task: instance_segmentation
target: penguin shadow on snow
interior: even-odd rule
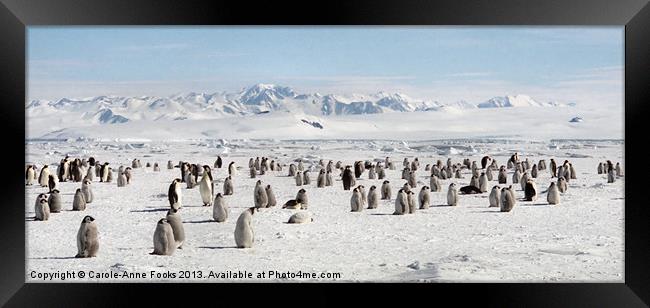
[[[236,246],[199,246],[196,248],[205,249],[240,249]]]
[[[212,222],[216,223],[216,221],[207,219],[206,220],[202,220],[188,221],[183,221],[183,223],[212,223]]]
[[[68,259],[80,259],[73,256],[70,256],[66,257],[43,257],[29,258],[27,259],[40,260],[55,259],[59,260]]]
[[[128,212],[138,212],[142,213],[149,212],[160,212],[165,211],[165,212],[169,210],[169,207],[164,207],[166,208],[152,208],[137,210],[132,210]]]

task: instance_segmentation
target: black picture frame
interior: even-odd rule
[[[287,291],[298,287],[273,284],[198,285],[194,284],[113,284],[25,283],[25,249],[24,186],[19,179],[23,174],[18,151],[24,141],[18,132],[25,127],[26,61],[26,27],[38,25],[378,25],[573,25],[587,26],[608,25],[625,26],[625,146],[624,159],[628,164],[625,189],[625,283],[570,283],[418,284],[400,288],[403,296],[396,296],[393,284],[374,284],[356,294],[366,302],[407,299],[421,299],[431,303],[442,303],[451,299],[455,305],[477,300],[482,305],[504,307],[515,306],[538,307],[560,306],[581,307],[646,307],[650,302],[650,271],[646,264],[650,259],[650,211],[645,198],[647,178],[641,178],[647,157],[642,149],[650,100],[650,7],[647,0],[609,1],[605,0],[537,1],[504,0],[480,1],[371,1],[300,3],[265,2],[254,4],[247,2],[144,1],[122,0],[57,0],[0,0],[0,35],[3,43],[0,48],[0,95],[3,109],[0,113],[5,143],[1,167],[0,206],[0,239],[2,243],[0,265],[0,302],[12,307],[51,306],[75,307],[80,306],[104,306],[116,303],[131,304],[127,297],[140,297],[150,305],[206,298],[217,293],[229,294],[234,288],[245,293],[239,296],[229,295],[235,299],[253,299],[284,304],[288,298],[296,298],[296,303],[324,304],[341,302],[340,291],[357,289],[358,285],[334,284],[323,285],[301,284],[299,294]],[[175,300],[166,294],[179,294]]]

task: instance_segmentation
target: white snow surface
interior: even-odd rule
[[[101,162],[108,161],[115,171],[120,165],[129,166],[133,158],[139,158],[144,166],[133,170],[133,182],[122,189],[114,183],[92,182],[95,199],[83,212],[71,211],[73,194],[82,183],[60,182],[64,211],[51,214],[49,221],[33,221],[35,197],[48,189],[26,185],[25,200],[26,234],[26,282],[44,281],[30,276],[32,272],[85,271],[86,278],[68,278],[63,282],[139,282],[158,281],[181,282],[357,281],[514,282],[624,282],[624,176],[608,185],[606,176],[596,174],[597,163],[610,159],[623,165],[623,141],[559,140],[536,142],[526,136],[533,131],[551,130],[550,134],[573,128],[578,136],[612,135],[597,127],[567,128],[567,116],[548,117],[542,114],[539,122],[498,124],[511,126],[512,134],[522,138],[490,139],[436,140],[436,131],[441,125],[452,136],[466,133],[485,136],[492,133],[492,126],[485,125],[485,116],[476,116],[476,127],[454,123],[453,115],[438,122],[434,114],[421,113],[422,118],[399,122],[403,118],[373,119],[362,125],[348,119],[317,119],[325,126],[326,138],[354,133],[361,139],[367,136],[381,136],[391,122],[394,133],[429,138],[420,141],[386,140],[287,140],[281,136],[290,135],[295,138],[321,136],[311,127],[301,127],[283,117],[263,116],[254,121],[232,120],[160,127],[161,133],[145,134],[146,126],[111,125],[109,130],[87,130],[107,141],[73,139],[68,142],[44,142],[26,141],[26,163],[49,164],[54,172],[57,163],[68,153],[71,157],[94,157]],[[559,205],[548,206],[544,192],[536,202],[519,201],[511,213],[488,207],[488,194],[462,195],[457,207],[445,206],[448,184],[468,185],[471,175],[467,169],[463,170],[464,179],[441,180],[442,192],[431,192],[432,208],[403,216],[393,215],[395,194],[405,181],[400,179],[403,159],[418,157],[421,165],[417,173],[416,195],[429,180],[425,165],[449,158],[455,163],[469,157],[480,165],[482,155],[491,155],[503,166],[514,151],[532,163],[553,158],[560,163],[566,159],[573,162],[578,178],[570,181]],[[350,213],[350,191],[344,191],[336,171],[334,187],[316,188],[317,168],[311,174],[312,184],[297,188],[293,178],[287,177],[288,168],[251,179],[248,174],[248,158],[266,156],[286,165],[301,157],[307,169],[321,159],[352,165],[355,160],[380,160],[389,155],[398,168],[386,171],[393,190],[393,200],[381,200],[377,209]],[[231,210],[225,223],[212,222],[212,207],[203,207],[198,187],[187,190],[183,184],[183,207],[180,211],[186,234],[185,244],[171,256],[152,256],[154,228],[169,207],[166,195],[169,183],[181,174],[179,169],[167,170],[167,160],[177,163],[181,160],[212,166],[218,154],[222,154],[224,169],[213,169],[216,192],[222,192],[228,164],[233,160],[240,169],[234,177],[234,195],[224,198]],[[254,244],[250,249],[235,249],[233,230],[239,214],[253,204],[253,188],[258,179],[273,186],[278,203],[275,207],[253,214]],[[76,233],[85,214],[93,216],[98,227],[100,245],[97,258],[76,259]],[[300,188],[306,189],[313,223],[287,224],[289,217],[300,210],[281,209],[283,203],[294,198]],[[289,272],[341,273],[341,278],[290,279],[257,279],[255,274],[268,271]],[[176,273],[177,279],[97,279],[89,277],[90,270],[96,273]],[[254,273],[253,279],[205,279],[209,272],[244,271]],[[535,181],[540,190],[545,192],[551,180],[549,170],[544,170]],[[175,142],[171,139],[193,136],[206,131],[213,139]],[[179,271],[201,271],[203,278],[179,279]],[[367,170],[356,184],[381,186],[382,180],[369,180]],[[160,173],[144,167],[147,162],[160,164]],[[524,197],[520,185],[514,185],[518,199]],[[430,123],[431,129],[417,126],[417,121]],[[74,137],[73,131],[63,131],[61,136]],[[512,168],[508,173],[508,185],[512,183]],[[254,140],[258,136],[275,139]],[[495,176],[489,187],[497,184]]]

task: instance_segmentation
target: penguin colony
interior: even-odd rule
[[[295,197],[276,196],[271,185],[257,178],[273,170],[278,178],[285,165],[265,157],[249,158],[249,177],[256,180],[251,204],[237,216],[234,239],[237,248],[252,248],[255,242],[254,213],[270,210],[278,205],[277,197],[281,197],[282,209],[306,210],[309,206],[308,194],[310,189],[331,189],[341,193],[350,193],[350,212],[360,212],[394,205],[394,215],[414,214],[418,210],[425,210],[438,206],[459,206],[465,194],[488,194],[486,207],[495,207],[502,212],[512,212],[518,201],[540,202],[540,198],[550,205],[561,205],[561,197],[569,188],[568,184],[578,178],[572,163],[566,159],[560,166],[552,157],[547,169],[546,160],[531,164],[528,159],[523,160],[516,152],[501,166],[490,156],[481,157],[479,169],[477,162],[468,159],[455,163],[449,158],[445,164],[441,161],[427,163],[423,169],[417,156],[411,161],[404,157],[401,179],[391,179],[404,184],[393,197],[390,180],[386,178],[385,170],[395,170],[395,163],[388,157],[379,161],[356,161],[351,165],[345,165],[341,162],[323,161],[306,166],[300,159],[288,165],[286,174],[298,187]],[[189,194],[196,185],[204,207],[211,207],[211,220],[220,223],[227,221],[230,215],[228,197],[234,194],[237,181],[243,181],[245,177],[233,161],[226,165],[219,155],[212,166],[179,161],[176,165],[170,159],[167,163],[167,170],[179,169],[181,177],[172,177],[167,188],[168,209],[165,216],[152,223],[153,236],[152,255],[170,256],[183,247],[186,238],[181,214],[183,210],[183,194]],[[52,213],[60,213],[71,204],[72,211],[85,211],[103,200],[95,198],[93,190],[93,183],[111,183],[113,170],[109,162],[101,162],[92,157],[82,159],[65,156],[54,170],[49,164],[39,168],[32,164],[26,166],[25,177],[26,186],[37,185],[46,189],[36,197],[34,209],[36,221],[49,221]],[[77,258],[97,257],[99,249],[98,227],[102,220],[87,214],[83,219],[77,233]],[[125,187],[135,182],[133,170],[143,168],[139,159],[134,159],[129,167],[119,166],[117,173],[117,187]],[[609,184],[623,176],[620,164],[607,161],[599,163],[596,170]],[[314,219],[308,211],[299,211],[289,216],[287,224],[313,223]],[[79,182],[80,186],[72,193],[71,201],[63,198],[58,182]],[[540,191],[537,182],[541,172],[549,172],[551,180],[545,191]],[[368,188],[356,181],[365,177],[371,180],[382,180],[380,185],[372,185]],[[472,175],[467,186],[461,184],[462,176],[461,171],[466,169]],[[160,172],[159,164],[146,162],[146,166],[154,172]],[[453,179],[447,187],[443,187],[440,180]],[[525,195],[518,199],[515,193],[520,187]],[[316,174],[315,183],[311,182],[311,171]],[[221,191],[215,183],[223,182]],[[491,180],[499,184],[490,187]],[[432,193],[437,194],[439,198],[432,198]]]

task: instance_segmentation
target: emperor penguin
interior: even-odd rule
[[[249,160],[248,164],[249,168],[251,168],[255,169],[255,166],[253,158],[251,157]]]
[[[429,187],[425,186],[423,186],[418,196],[419,206],[420,209],[428,209],[430,206],[430,200]]]
[[[622,177],[622,170],[620,164],[620,162],[617,162],[615,168],[617,178],[618,177]]]
[[[538,192],[537,187],[535,183],[532,179],[528,179],[525,185],[524,192],[526,201],[535,201],[538,197]]]
[[[150,162],[146,162],[146,166],[147,168],[151,167],[151,163]]]
[[[388,180],[384,180],[381,187],[381,199],[384,200],[390,200],[392,195],[391,192],[391,188],[389,184],[390,183]]]
[[[430,178],[430,190],[433,192],[440,192],[442,188],[441,187],[440,183],[437,176],[436,175],[432,175]]]
[[[223,195],[232,195],[234,191],[233,186],[232,180],[231,176],[229,176],[224,179],[223,193],[224,191]]]
[[[235,175],[236,169],[234,161],[233,163],[232,161],[229,165],[228,169],[229,171],[229,176],[231,176]]]
[[[61,211],[62,207],[62,203],[60,194],[59,190],[55,189],[50,193],[48,200],[48,205],[51,213],[58,213]]]
[[[513,174],[513,179],[512,177],[513,184],[519,184],[521,176],[521,175],[518,169],[515,169],[514,173]]]
[[[127,182],[126,178],[126,174],[125,176],[124,172],[118,172],[117,185],[117,187],[125,187]]]
[[[488,180],[487,176],[484,171],[480,176],[479,181],[479,185],[478,187],[482,193],[483,193],[487,192],[488,188]]]
[[[364,170],[363,167],[363,163],[360,161],[356,161],[354,164],[354,173],[355,179],[359,179],[362,175]]]
[[[229,212],[227,204],[221,193],[217,193],[217,194],[214,200],[213,213],[213,219],[217,222],[224,222],[227,220]]]
[[[214,185],[210,167],[205,164],[202,177],[199,188],[199,190],[202,200],[204,206],[211,206],[213,199]]]
[[[259,179],[256,183],[254,190],[254,204],[256,208],[266,208],[268,204],[268,197],[265,188],[262,183]]]
[[[330,160],[327,165],[326,168],[326,173],[327,171],[332,172],[334,168],[333,162],[334,161]]]
[[[51,175],[50,174],[48,180],[48,184],[49,192],[50,192],[57,187],[58,181],[57,181],[55,176]]]
[[[37,196],[35,204],[35,220],[40,221],[44,221],[49,219],[50,214],[50,210],[48,202],[48,198],[46,194],[42,193]]]
[[[569,163],[570,178],[572,179],[576,179],[577,177],[577,175],[575,170],[572,164],[573,163]]]
[[[65,158],[60,161],[57,171],[58,180],[62,182],[66,182],[68,179],[70,175],[70,160],[69,162],[67,155]]]
[[[267,185],[265,189],[265,190],[267,197],[267,205],[266,207],[268,208],[276,206],[277,204],[276,198],[272,189],[271,185]]]
[[[256,178],[257,172],[255,168],[254,167],[250,167],[250,178]]]
[[[402,170],[401,180],[402,179],[408,180],[410,171],[410,168],[406,167]]]
[[[103,165],[98,161],[96,161],[95,168],[95,175],[98,179],[99,177],[100,183],[102,180],[102,172]]]
[[[551,178],[557,177],[557,165],[554,159],[551,158],[550,161],[549,165],[549,169],[551,173]]]
[[[91,185],[92,182],[86,179],[82,182],[82,184],[81,189],[87,203],[89,204],[93,202],[94,196]]]
[[[300,189],[297,194],[295,200],[300,204],[302,209],[307,209],[308,207],[308,198],[305,189]]]
[[[239,217],[236,224],[234,235],[236,246],[239,248],[252,248],[254,241],[254,234],[252,226],[252,216],[256,209],[253,207],[251,207],[242,212]]]
[[[531,177],[533,178],[537,178],[538,173],[538,169],[537,164],[533,164],[532,168],[531,169]]]
[[[477,176],[473,175],[472,176],[471,180],[470,178],[469,186],[473,186],[477,188],[479,188],[480,184]]]
[[[513,191],[512,186],[511,186],[507,188],[503,188],[501,191],[501,202],[500,211],[503,212],[509,212],[514,208],[515,204],[515,199]]]
[[[408,168],[410,164],[408,158],[405,157],[403,161],[403,167]]]
[[[459,179],[463,179],[463,177],[461,173],[461,169],[459,167],[456,171],[455,176],[455,178]]]
[[[158,221],[153,237],[154,251],[150,254],[155,255],[165,255],[169,256],[173,254],[177,247],[174,237],[173,230],[169,222],[164,217]]]
[[[318,188],[322,188],[325,187],[326,180],[325,175],[325,170],[323,169],[321,169],[317,178],[317,186]]]
[[[384,163],[384,165],[387,169],[389,166],[390,162],[390,158],[388,157],[386,157]]]
[[[563,193],[566,192],[567,188],[568,188],[567,183],[564,177],[562,176],[560,176],[557,181],[557,185],[559,192]]]
[[[408,182],[411,187],[414,188],[417,186],[416,176],[414,172],[410,171],[408,177]]]
[[[310,185],[311,181],[310,183],[310,177],[309,170],[305,170],[303,173],[303,184],[306,185]]]
[[[376,187],[375,185],[372,185],[369,189],[367,197],[368,207],[368,209],[376,209],[378,205],[378,200],[379,198]]]
[[[351,208],[351,212],[361,212],[363,208],[362,206],[362,202],[361,193],[359,192],[359,188],[354,188],[352,192],[352,195],[350,200]]]
[[[524,172],[519,182],[520,182],[522,190],[525,190],[526,184],[529,178],[528,172]]]
[[[490,164],[491,158],[492,157],[487,156],[483,156],[485,157],[482,157],[481,161],[482,169],[485,169],[488,164]]]
[[[451,179],[453,177],[453,173],[451,169],[452,168],[446,168],[444,169],[446,173],[446,178]]]
[[[493,187],[489,196],[489,207],[500,207],[500,202],[501,190],[500,186],[497,185],[493,186]]]
[[[562,166],[558,167],[557,170],[557,176],[560,177],[564,177],[567,182],[570,180],[565,176],[565,169],[563,164]]]
[[[608,183],[614,183],[615,181],[615,173],[613,169],[609,169],[608,174]]]
[[[384,179],[386,176],[385,172],[384,167],[380,166],[378,168],[377,174],[377,178],[380,180]]]
[[[440,179],[444,180],[448,178],[448,175],[446,166],[441,168],[439,173],[440,177]]]
[[[166,219],[172,229],[173,234],[177,249],[181,249],[185,239],[185,234],[182,219],[178,211],[180,210],[171,208],[167,211]]]
[[[294,177],[295,178],[296,186],[302,186],[303,184],[303,180],[302,173],[301,171],[297,171]]]
[[[327,170],[325,177],[325,186],[333,186],[333,182],[334,182],[332,174],[332,172],[328,171]]]
[[[392,215],[403,215],[409,212],[407,193],[402,189],[400,189],[397,194],[396,200],[395,203],[395,211]]]
[[[431,171],[431,165],[430,164],[426,164],[425,167],[425,169],[423,170],[427,171]]]
[[[186,176],[185,181],[187,190],[188,189],[193,189],[197,184],[194,176],[191,171],[189,172],[187,172],[185,176]]]
[[[89,167],[86,174],[85,178],[91,181],[91,182],[94,181],[95,173],[93,169],[94,168]]]
[[[447,205],[456,206],[458,205],[458,188],[456,187],[456,183],[451,183],[450,185],[449,183],[449,188],[447,191]]]
[[[101,170],[101,177],[100,182],[108,182],[108,174],[110,169],[109,164],[110,163],[106,162],[102,165]]]
[[[354,184],[352,184],[353,176],[351,169],[350,171],[350,166],[346,166],[344,172],[343,170],[342,178],[343,186],[344,190],[350,190],[350,186]]]
[[[297,224],[304,223],[313,222],[313,218],[312,218],[310,213],[308,212],[299,212],[294,214],[289,218],[288,223],[291,224]]]
[[[416,200],[415,199],[415,195],[413,191],[409,191],[408,193],[407,191],[408,212],[406,212],[412,214],[416,212],[417,208]]]
[[[604,172],[603,163],[601,162],[599,162],[597,169],[597,173],[599,174],[603,174]]]
[[[403,187],[402,188],[405,192],[409,192],[411,187],[410,186],[408,183],[404,183]]]
[[[26,182],[26,186],[30,186],[33,185],[34,175],[35,177],[35,172],[33,168],[33,165],[28,165],[27,168],[25,175]]]
[[[178,209],[182,208],[182,199],[181,184],[180,186],[181,181],[178,177],[172,181],[172,182],[169,187],[168,192],[168,200],[171,208],[174,209]]]
[[[289,167],[288,172],[288,176],[291,177],[295,177],[297,169],[296,168],[295,164],[290,164]]]
[[[214,164],[214,167],[220,169],[222,166],[222,160],[220,156],[218,156]]]
[[[499,170],[498,177],[498,183],[501,184],[506,184],[507,182],[507,173],[506,168],[505,166],[501,166]]]
[[[126,183],[127,185],[131,183],[132,179],[132,169],[129,167],[128,167],[124,169],[124,174],[126,178]]]
[[[359,192],[361,195],[361,205],[362,207],[366,206],[367,202],[367,197],[365,189],[365,186],[361,185],[360,185],[356,188],[358,188]]]
[[[78,188],[75,193],[73,200],[73,210],[76,211],[84,211],[86,208],[86,201],[84,195],[81,190],[82,189]]]
[[[492,181],[493,179],[492,170],[492,166],[490,165],[488,166],[487,166],[485,174],[486,174],[487,178],[488,181]]]
[[[369,179],[375,179],[376,177],[376,173],[375,168],[371,168],[369,171]]]
[[[297,170],[300,171],[304,171],[304,166],[302,160],[300,160],[298,161]]]
[[[458,202],[458,191],[457,186],[455,183],[451,183],[449,186],[447,196],[447,204],[451,206],[457,206]]]
[[[170,160],[168,160],[167,167],[167,169],[174,169],[174,165],[172,161]]]
[[[159,172],[160,170],[160,168],[157,162],[155,163],[154,163],[153,167],[153,171],[155,172]]]
[[[551,182],[547,193],[547,200],[549,204],[554,205],[559,204],[560,202],[560,193],[558,188],[555,182]]]
[[[83,258],[96,257],[99,247],[98,233],[97,226],[95,220],[92,216],[87,215],[83,218],[77,233],[77,247],[78,253],[74,256],[77,258]]]

